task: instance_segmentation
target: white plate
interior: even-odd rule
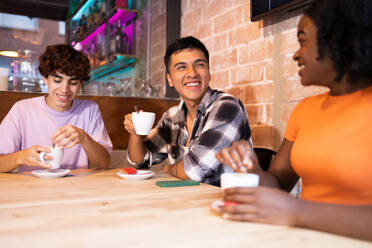
[[[154,171],[144,170],[137,170],[137,173],[135,174],[126,174],[120,171],[116,172],[118,173],[116,174],[122,178],[130,180],[144,180],[152,177],[155,173]]]
[[[55,178],[62,177],[66,175],[71,171],[67,169],[51,169],[49,170],[36,170],[32,171],[32,174],[38,177],[43,178]]]

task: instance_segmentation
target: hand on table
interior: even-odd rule
[[[258,159],[250,143],[245,140],[233,142],[231,146],[223,148],[220,152],[216,154],[216,157],[220,163],[228,166],[232,168],[236,172],[243,172],[258,173],[262,170],[259,164]]]
[[[68,148],[72,147],[77,144],[81,144],[85,142],[87,139],[87,135],[83,130],[72,125],[68,124],[58,129],[51,137],[52,143],[59,147]]]
[[[241,221],[288,225],[296,225],[296,210],[299,199],[298,199],[283,191],[278,189],[260,186],[259,187],[245,188],[233,188],[225,189],[223,200],[230,202],[238,202],[239,204],[219,207],[223,215],[223,217],[230,220]]]

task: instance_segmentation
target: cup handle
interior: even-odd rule
[[[44,158],[45,152],[40,152],[39,158],[41,162],[46,162]]]

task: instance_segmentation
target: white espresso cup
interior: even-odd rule
[[[238,187],[257,187],[259,184],[259,177],[257,174],[249,173],[223,173],[221,176],[221,188],[224,189]]]
[[[151,130],[155,120],[155,113],[149,112],[133,112],[132,115],[132,121],[137,135],[148,135]]]
[[[64,151],[65,150],[61,147],[50,147],[48,148],[52,151],[48,153],[42,152],[40,154],[40,161],[48,164],[51,165],[51,169],[55,169],[59,168],[63,157]],[[45,154],[49,156],[51,156],[54,158],[51,160],[45,160],[44,157]]]

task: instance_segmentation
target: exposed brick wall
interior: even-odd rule
[[[271,147],[277,150],[280,145],[289,115],[297,102],[305,97],[323,92],[324,88],[300,86],[297,64],[293,61],[292,56],[298,47],[296,33],[297,24],[300,18],[300,13],[289,14],[285,16],[276,17],[257,22],[250,22],[250,1],[246,0],[182,0],[181,36],[193,35],[205,43],[210,53],[210,61],[212,77],[211,87],[218,88],[233,94],[242,100],[247,110],[252,131],[254,145]]]
[[[151,34],[150,54],[150,77],[153,83],[158,79],[162,87],[162,97],[165,93],[165,84],[164,80],[165,76],[165,69],[163,61],[163,57],[165,52],[166,46],[166,0],[151,0],[151,27],[150,32]]]
[[[35,51],[37,55],[40,54],[45,50],[46,46],[54,44],[60,44],[65,42],[65,36],[58,35],[58,21],[49,20],[45,19],[39,19],[39,27],[38,31],[31,31],[11,29],[4,28],[0,28],[0,50],[22,50],[26,49]]]

